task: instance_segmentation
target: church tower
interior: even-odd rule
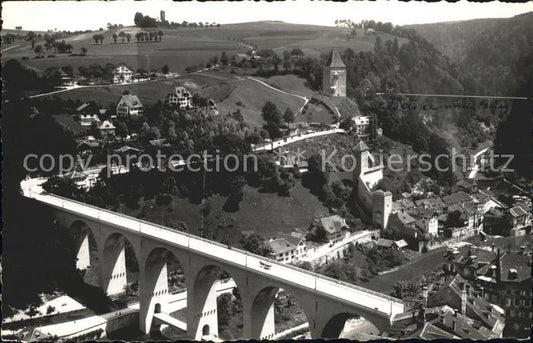
[[[337,50],[333,49],[328,59],[323,71],[323,81],[322,90],[324,94],[331,96],[342,97],[346,97],[346,65],[343,63]]]

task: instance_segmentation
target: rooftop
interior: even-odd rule
[[[320,222],[323,228],[330,234],[338,232],[345,226],[345,222],[343,218],[338,215],[331,215],[333,216],[324,217],[320,218]]]
[[[451,205],[464,202],[472,201],[473,199],[471,196],[463,191],[460,191],[447,196],[446,196],[442,199],[447,205]]]
[[[294,250],[296,246],[288,241],[284,238],[277,238],[267,242],[267,243],[270,247],[273,253],[273,254],[277,255]]]
[[[333,48],[330,54],[326,63],[326,66],[333,67],[346,67],[346,66],[343,62],[337,50]]]

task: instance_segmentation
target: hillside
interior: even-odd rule
[[[461,66],[466,77],[471,79],[469,87],[474,93],[485,94],[512,95],[522,80],[522,69],[533,64],[533,11],[510,18],[487,19],[407,26],[415,31],[430,42],[454,62]]]
[[[4,52],[3,61],[12,58],[21,59],[25,57],[30,58],[21,62],[40,73],[50,66],[69,64],[76,70],[79,66],[93,63],[104,64],[110,62],[115,63],[124,63],[133,68],[158,69],[167,64],[172,71],[181,72],[188,66],[206,62],[210,58],[224,51],[229,55],[245,52],[253,45],[259,49],[272,49],[278,53],[295,48],[301,48],[307,55],[317,57],[334,47],[343,48],[350,48],[357,52],[371,50],[377,37],[385,41],[394,38],[390,34],[382,33],[366,35],[361,32],[355,37],[349,37],[350,30],[343,28],[262,21],[255,22],[223,25],[219,28],[200,29],[196,28],[179,29],[173,28],[159,28],[143,29],[136,27],[127,27],[74,35],[65,38],[66,42],[72,44],[74,53],[78,53],[83,46],[88,49],[87,57],[74,57],[63,54],[56,54],[54,58],[32,59],[35,55],[29,41],[18,40],[11,46],[18,45]],[[162,42],[137,42],[134,35],[141,30],[148,31],[163,31]],[[131,41],[123,43],[120,37],[115,45],[112,36],[121,31],[131,34]],[[93,34],[104,34],[103,44],[96,44],[93,38]],[[43,39],[37,39],[36,45],[45,43]],[[52,50],[44,55],[53,54]]]

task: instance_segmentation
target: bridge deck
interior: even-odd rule
[[[207,256],[266,276],[298,287],[308,289],[359,307],[365,307],[386,316],[404,312],[404,305],[401,300],[361,287],[330,278],[289,265],[280,263],[264,257],[256,255],[234,248],[228,249],[228,247],[219,243],[177,231],[155,224],[72,200],[49,194],[43,192],[36,179],[22,181],[21,187],[25,196],[78,215],[86,217],[118,227],[125,231],[131,231],[143,236],[158,240],[168,244],[193,251],[197,254]]]

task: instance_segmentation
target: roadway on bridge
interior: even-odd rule
[[[164,241],[173,246],[188,250],[202,256],[206,256],[272,279],[278,280],[282,289],[286,284],[315,293],[335,298],[348,305],[367,309],[388,317],[405,311],[405,306],[401,300],[361,287],[330,278],[292,266],[234,248],[230,249],[225,245],[141,220],[54,195],[39,192],[39,184],[31,180],[23,180],[21,187],[25,195],[39,201],[63,210],[120,228],[126,232],[133,232],[139,235],[159,241]]]

